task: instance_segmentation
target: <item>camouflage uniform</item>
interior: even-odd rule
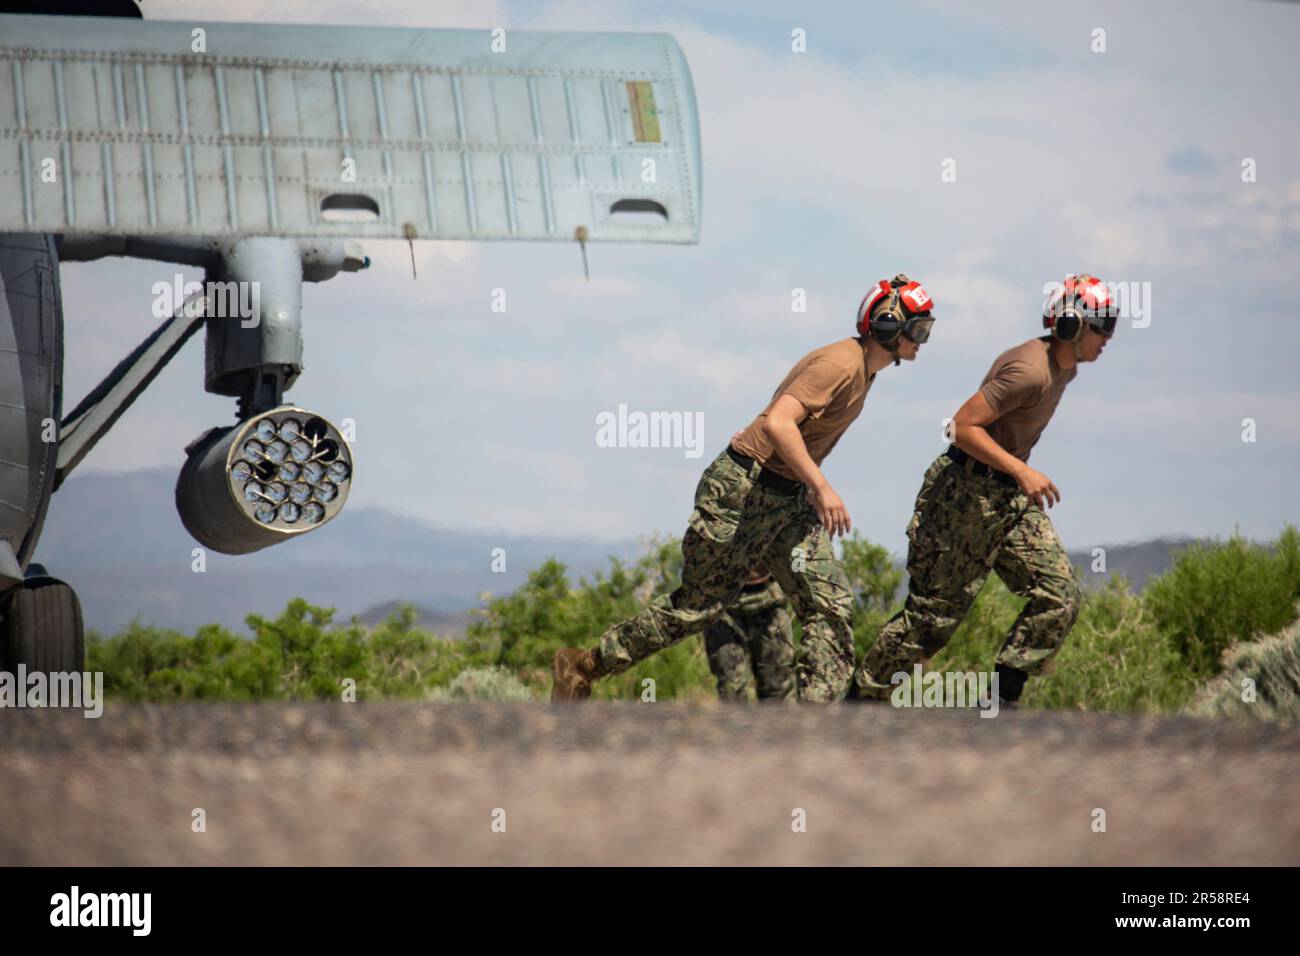
[[[978,595],[989,571],[995,571],[1013,593],[1029,599],[998,655],[997,662],[1030,675],[1041,672],[1062,645],[1079,612],[1079,583],[1049,517],[1016,486],[974,470],[974,460],[958,465],[946,453],[938,457],[926,472],[907,531],[909,590],[904,609],[886,624],[854,676],[859,695],[881,698],[893,689],[889,678],[898,671],[910,672],[914,664],[930,657],[944,647]]]
[[[758,699],[794,699],[797,693],[792,621],[785,596],[771,576],[752,584],[746,584],[738,600],[722,615],[710,624],[703,635],[710,668],[716,679],[719,698],[726,700],[741,700],[756,694]]]
[[[789,494],[756,482],[761,466],[755,461],[745,468],[725,450],[707,467],[695,491],[695,506],[682,542],[683,558],[682,584],[671,594],[659,597],[638,615],[607,630],[600,639],[599,662],[604,673],[620,673],[646,657],[710,626],[736,600],[753,566],[764,562],[791,603],[804,629],[795,665],[800,698],[813,701],[832,701],[843,697],[853,673],[854,651],[852,628],[853,601],[847,577],[836,561],[829,536],[807,499],[804,485]]]

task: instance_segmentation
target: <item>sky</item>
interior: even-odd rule
[[[699,105],[704,167],[702,239],[697,246],[591,245],[589,283],[572,243],[418,243],[415,281],[406,243],[366,242],[373,268],[304,288],[305,371],[287,398],[356,427],[354,504],[381,506],[445,528],[617,538],[683,531],[701,469],[763,408],[790,366],[807,351],[852,334],[856,307],[868,285],[901,271],[922,281],[935,300],[936,326],[918,361],[880,373],[861,415],[823,466],[861,532],[899,554],[922,472],[943,447],[942,422],[977,388],[995,355],[1039,333],[1044,284],[1083,271],[1150,291],[1143,328],[1125,320],[1099,363],[1081,368],[1030,461],[1063,491],[1052,517],[1070,550],[1165,535],[1274,537],[1286,522],[1299,523],[1300,327],[1294,284],[1300,276],[1300,58],[1300,5],[1267,2],[1007,3],[528,2],[228,2],[219,5],[221,19],[314,24],[670,32],[686,52]],[[176,266],[117,259],[63,266],[68,408],[154,327],[151,286]],[[233,401],[202,392],[202,346],[196,337],[79,467],[115,471],[183,463],[183,446],[208,427],[232,422]],[[703,416],[703,457],[676,448],[600,447],[597,420],[620,407]],[[211,22],[211,5],[184,0],[148,0],[148,18]],[[493,289],[507,289],[506,312],[491,311]],[[792,289],[806,290],[806,312],[792,311]],[[792,51],[793,30],[804,30],[807,52]],[[1243,160],[1254,160],[1255,182],[1243,182]],[[1255,441],[1243,441],[1243,420],[1253,420]]]

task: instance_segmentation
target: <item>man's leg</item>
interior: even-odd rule
[[[796,650],[794,643],[792,620],[785,596],[781,594],[779,604],[750,616],[747,629],[750,655],[752,662],[758,700],[797,700]],[[771,589],[780,593],[774,581]]]
[[[1007,533],[994,566],[996,572],[1013,592],[1028,599],[997,657],[1000,695],[1011,702],[1017,700],[1028,676],[1044,673],[1064,642],[1077,617],[1080,604],[1080,588],[1074,571],[1050,518],[1039,507],[1031,505]]]
[[[731,609],[709,624],[704,633],[704,641],[710,669],[716,680],[719,699],[724,700],[742,700],[747,698],[753,683],[751,660],[745,632],[743,616],[733,617],[734,605]]]
[[[723,620],[730,619],[745,649],[744,660],[752,668],[752,678],[758,700],[794,700],[797,695],[797,681],[795,673],[795,652],[792,621],[788,608],[788,600],[774,579],[769,578],[765,584],[747,585],[738,599],[729,609]]]
[[[852,693],[859,697],[883,699],[892,691],[891,676],[898,672],[906,672],[944,647],[975,600],[992,566],[994,554],[1014,515],[1015,490],[984,477],[967,473],[943,455],[928,468],[907,531],[909,542],[908,562],[909,590],[904,607],[883,628],[855,673]]]
[[[604,674],[622,673],[641,660],[694,634],[701,632],[732,604],[741,591],[745,577],[758,556],[751,550],[747,552],[744,539],[738,535],[724,543],[707,537],[692,527],[687,530],[682,543],[683,559],[682,584],[670,594],[659,597],[636,616],[610,628],[601,636],[599,647],[600,668]]]
[[[765,583],[747,584],[735,602],[706,629],[704,638],[710,669],[716,679],[720,699],[735,700],[748,698],[752,687],[758,699],[794,699],[797,691],[792,623],[787,598],[773,579]]]
[[[552,700],[579,700],[589,696],[591,680],[626,670],[642,659],[704,629],[734,601],[773,531],[763,495],[758,495],[750,474],[724,452],[706,469],[696,490],[695,508],[682,543],[683,565],[681,585],[669,595],[660,596],[635,617],[608,628],[594,650],[564,649],[557,652],[553,665],[554,684]]]
[[[814,510],[801,496],[788,504],[788,516],[766,553],[766,563],[783,592],[788,596],[804,631],[795,662],[799,699],[814,702],[830,702],[842,698],[852,677],[854,665],[853,618],[853,597],[847,576],[835,558],[829,534],[824,530]]]

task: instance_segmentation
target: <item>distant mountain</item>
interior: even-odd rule
[[[1149,579],[1162,573],[1170,567],[1177,552],[1199,541],[1189,537],[1163,537],[1155,540],[1104,546],[1105,573],[1091,571],[1096,560],[1091,551],[1070,552],[1069,557],[1079,571],[1084,587],[1091,590],[1103,588],[1112,577],[1126,577],[1135,590],[1140,590]]]
[[[347,508],[326,526],[296,540],[250,555],[234,557],[208,552],[204,573],[192,571],[194,542],[181,525],[173,504],[174,470],[159,468],[126,473],[88,473],[71,476],[55,497],[35,559],[74,586],[82,602],[87,628],[112,634],[137,616],[143,623],[189,631],[212,621],[244,633],[245,614],[277,615],[294,596],[337,609],[336,621],[358,615],[367,624],[378,623],[407,601],[415,603],[421,625],[439,633],[461,635],[483,593],[508,594],[526,581],[527,574],[551,555],[567,565],[572,580],[608,569],[610,556],[632,561],[644,551],[640,541],[515,535],[439,528],[412,517],[374,508]],[[1087,588],[1101,587],[1113,575],[1122,574],[1138,587],[1169,566],[1172,553],[1192,542],[1186,537],[1107,546],[1105,574],[1091,572],[1091,552],[1070,553]],[[494,573],[491,563],[494,548],[505,548],[507,572]]]
[[[391,616],[397,614],[405,604],[411,603],[416,613],[414,626],[445,637],[460,637],[464,636],[468,623],[478,617],[473,610],[454,614],[443,613],[429,607],[395,599],[374,606],[356,615],[361,624],[372,627],[383,622]]]
[[[77,589],[88,629],[112,634],[137,615],[144,623],[190,631],[204,623],[217,622],[243,633],[246,613],[277,615],[294,596],[337,609],[336,621],[358,613],[381,620],[383,608],[411,600],[433,621],[459,622],[465,611],[480,605],[480,593],[507,594],[526,581],[528,573],[552,555],[568,566],[572,580],[608,569],[610,555],[631,561],[643,552],[639,541],[513,535],[439,528],[415,518],[376,508],[346,508],[329,524],[298,539],[249,555],[234,557],[207,552],[205,572],[192,571],[192,550],[198,546],[181,525],[174,506],[175,470],[160,468],[124,473],[74,474],[56,494],[34,559]],[[490,562],[495,548],[505,549],[506,572],[494,573]]]

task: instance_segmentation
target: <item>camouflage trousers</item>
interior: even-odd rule
[[[892,690],[891,676],[929,658],[945,646],[978,595],[989,572],[995,571],[1012,592],[1028,599],[997,656],[997,662],[1030,674],[1041,673],[1063,644],[1079,610],[1079,583],[1050,518],[1015,486],[1006,485],[952,461],[944,453],[927,469],[907,531],[909,591],[904,608],[887,623],[855,674],[854,682],[862,695],[882,697]]]
[[[669,595],[660,596],[638,615],[607,630],[600,639],[600,661],[606,672],[619,673],[650,655],[708,627],[734,603],[754,565],[764,562],[791,603],[804,631],[795,662],[799,698],[812,701],[832,701],[843,697],[853,673],[852,596],[846,575],[834,557],[831,541],[802,491],[786,494],[755,482],[761,467],[755,462],[747,469],[723,451],[705,470],[696,489],[695,506],[682,542],[683,564],[681,585]]]
[[[796,658],[791,617],[786,597],[773,579],[764,584],[746,585],[737,601],[708,626],[704,634],[704,641],[711,671],[716,679],[719,698],[725,700],[740,700],[755,696],[761,700],[775,699],[788,700],[797,697]]]

